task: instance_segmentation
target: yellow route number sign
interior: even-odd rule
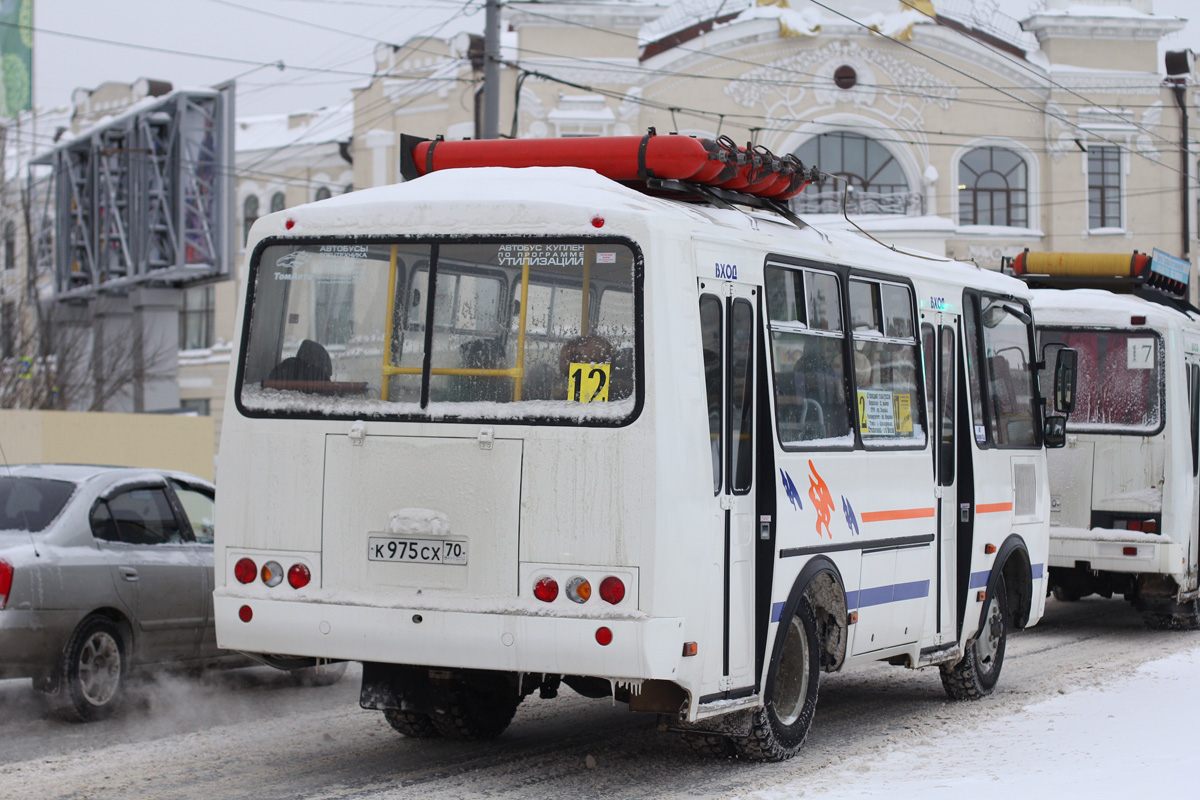
[[[609,396],[611,365],[607,363],[585,363],[573,362],[569,364],[568,381],[568,401],[587,403],[592,402],[608,402]]]

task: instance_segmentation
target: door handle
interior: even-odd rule
[[[124,580],[133,582],[138,580],[138,574],[135,568],[123,566],[119,568],[121,575]]]

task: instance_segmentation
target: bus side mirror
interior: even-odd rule
[[[1061,414],[1069,414],[1073,411],[1075,403],[1077,378],[1077,365],[1078,355],[1076,350],[1069,348],[1063,348],[1057,353],[1054,382],[1054,409]]]
[[[1049,416],[1045,418],[1043,439],[1045,447],[1051,449],[1064,447],[1066,442],[1066,416]]]

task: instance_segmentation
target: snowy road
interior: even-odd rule
[[[1162,716],[1195,720],[1200,708],[1177,706],[1175,698],[1194,705],[1198,694],[1178,695],[1177,687],[1200,685],[1200,633],[1154,633],[1142,630],[1139,618],[1123,601],[1092,599],[1072,604],[1050,603],[1041,625],[1011,639],[997,694],[979,703],[951,704],[944,696],[936,670],[910,671],[885,665],[844,675],[823,676],[816,720],[804,749],[794,761],[771,765],[712,760],[692,754],[671,735],[656,732],[654,718],[568,693],[553,701],[528,698],[505,736],[489,744],[405,739],[392,732],[380,714],[357,708],[358,670],[333,687],[298,689],[262,670],[229,673],[200,680],[176,678],[139,686],[115,718],[83,727],[45,719],[26,682],[0,681],[0,788],[6,798],[49,800],[57,798],[358,798],[419,797],[423,800],[475,797],[530,799],[572,797],[637,798],[712,797],[781,800],[814,791],[808,796],[908,796],[977,794],[951,766],[977,760],[980,786],[1006,784],[1003,764],[1027,764],[1052,784],[1057,769],[1075,785],[1077,764],[1065,761],[1057,768],[1053,753],[1069,754],[1072,725],[1091,729],[1102,718],[1110,741],[1122,739],[1121,702],[1141,704],[1138,726],[1157,718],[1144,707],[1158,697]],[[1159,695],[1119,695],[1120,689],[1156,679],[1160,664],[1138,671],[1142,664],[1170,657],[1176,685],[1160,681]],[[1090,720],[1075,709],[1102,703],[1109,697],[1114,707]],[[903,780],[909,761],[935,778],[926,782]],[[948,742],[958,743],[954,759],[939,759]],[[1175,762],[1180,772],[1196,775],[1195,763]],[[1131,757],[1125,770],[1150,769]],[[1045,731],[1039,741],[1030,741],[1031,731]],[[1144,741],[1157,730],[1129,737]],[[935,780],[940,769],[950,780]]]

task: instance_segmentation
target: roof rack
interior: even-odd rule
[[[1181,310],[1200,313],[1188,300],[1189,263],[1156,249],[1152,256],[1134,250],[1131,255],[1117,254],[1056,252],[1034,252],[1027,249],[1015,256],[1002,258],[1001,269],[1026,282],[1032,288],[1050,288],[1061,289],[1092,288],[1132,295]]]
[[[401,173],[407,181],[440,170],[476,167],[544,167],[571,166],[591,169],[608,178],[652,194],[668,193],[681,199],[720,197],[728,202],[753,205],[783,213],[784,202],[800,193],[810,182],[825,177],[816,167],[806,167],[794,155],[776,156],[764,147],[748,144],[743,148],[724,135],[714,140],[675,134],[658,135],[652,127],[645,136],[475,140],[450,141],[401,135]],[[691,187],[703,187],[705,191],[695,192]]]

